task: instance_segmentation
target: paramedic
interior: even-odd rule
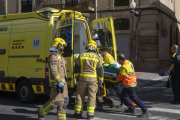
[[[40,120],[44,120],[45,115],[49,113],[51,110],[56,109],[57,109],[57,120],[66,120],[66,108],[69,102],[68,94],[67,83],[65,79],[67,78],[66,69],[66,62],[64,58],[62,56],[64,48],[67,44],[66,43],[62,38],[55,38],[53,42],[52,47],[49,49],[51,53],[49,56],[49,60],[48,64],[49,68],[49,84],[51,88],[50,99],[49,101],[45,103],[42,107],[38,109],[38,119]]]
[[[101,47],[100,52],[103,57],[103,62],[110,64],[115,63],[115,61],[113,57],[112,58],[111,54],[108,53],[106,48],[102,48]]]
[[[115,63],[115,61],[113,57],[112,58],[111,54],[108,53],[106,48],[102,48],[101,47],[100,52],[103,57],[103,61],[106,63],[110,64]],[[116,83],[118,84],[113,85],[113,89],[114,88],[116,93],[119,97],[120,99],[120,95],[122,90],[120,86],[120,83]],[[120,105],[115,106],[118,107],[116,108],[123,107],[123,102],[121,101]],[[107,96],[109,96],[108,94]]]
[[[82,117],[84,102],[86,89],[88,90],[88,94],[87,111],[87,119],[89,120],[94,118],[94,114],[96,99],[96,95],[98,88],[98,86],[102,86],[104,72],[101,59],[96,53],[97,49],[97,43],[93,40],[91,40],[87,43],[86,48],[87,52],[80,54],[76,61],[75,66],[74,73],[75,71],[75,77],[80,80],[79,81],[77,86],[76,95],[75,108],[75,112],[74,117],[77,118],[81,119]]]
[[[136,113],[135,108],[130,101],[130,100],[131,99],[134,103],[140,107],[143,113],[137,116],[140,117],[147,117],[151,115],[148,111],[146,107],[136,95],[135,90],[135,88],[137,84],[136,77],[133,65],[130,61],[126,60],[124,55],[122,54],[117,56],[117,59],[121,65],[121,68],[119,73],[116,79],[118,82],[121,81],[123,82],[124,87],[121,93],[120,97],[123,102],[128,108],[128,109],[123,111],[126,113]],[[128,98],[130,97],[130,99]]]

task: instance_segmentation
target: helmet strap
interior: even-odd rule
[[[62,44],[60,42],[57,46],[57,49],[62,48]]]
[[[61,54],[65,53],[64,52],[62,49],[58,49],[58,53]]]

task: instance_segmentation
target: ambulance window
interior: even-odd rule
[[[107,31],[102,35],[107,34],[108,34],[109,38],[107,42],[106,40],[107,44],[108,45],[106,46],[111,47],[113,46],[112,41],[112,36],[110,32],[108,31],[108,27],[106,22],[104,21],[100,21],[102,22],[98,22],[94,24],[94,30],[97,31],[100,29],[101,29],[101,32],[103,28],[103,31]],[[105,37],[100,37],[103,38]],[[102,39],[102,41],[103,41],[103,40]]]
[[[55,37],[56,23],[57,25],[57,18],[54,19],[53,28],[53,41]]]
[[[104,20],[103,22],[99,22],[95,23],[94,28],[94,29],[98,30],[99,29],[107,29],[107,24]]]
[[[101,22],[97,22],[99,23],[95,23],[94,28],[95,30],[102,29],[103,29],[102,26]]]
[[[63,56],[66,57],[70,57],[72,54],[72,26],[68,26],[66,27],[65,27],[57,29],[56,34],[56,38],[62,38],[66,41],[67,45],[64,49],[64,53]]]
[[[88,37],[87,32],[86,23],[84,21],[80,20],[75,20],[74,33],[74,54],[80,54],[86,51],[86,50],[85,48],[88,41]]]

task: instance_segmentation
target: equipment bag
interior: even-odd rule
[[[170,80],[171,78],[171,76],[169,76],[168,81],[166,83],[166,88],[170,88],[171,84]]]

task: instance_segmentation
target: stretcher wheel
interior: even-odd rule
[[[98,109],[102,110],[103,109],[103,105],[104,104],[100,103],[97,105]]]
[[[100,108],[102,111],[103,107],[103,105],[102,102],[99,106],[99,110]]]
[[[110,108],[113,108],[114,106],[114,102],[110,102],[112,103],[109,103]]]

